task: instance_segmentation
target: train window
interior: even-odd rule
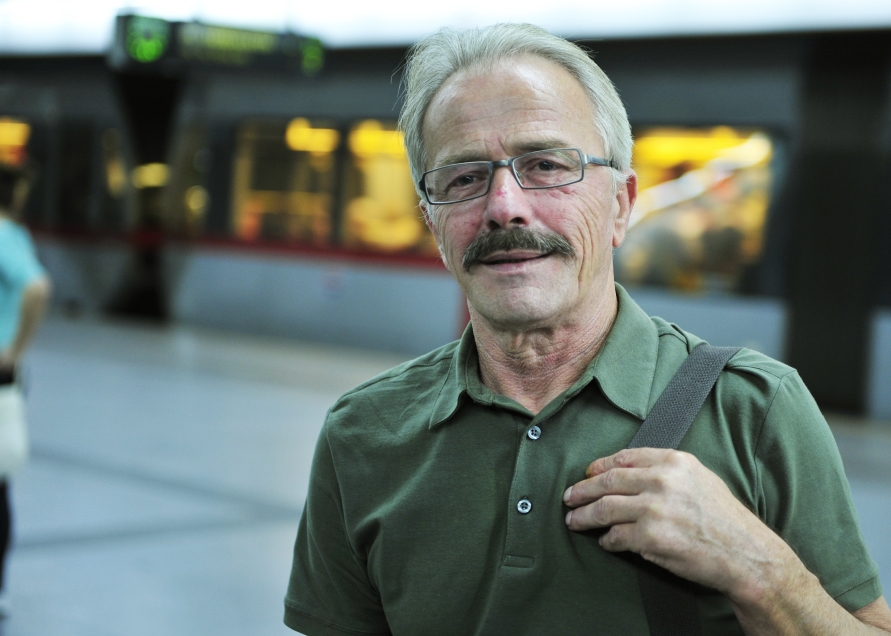
[[[40,144],[41,138],[45,138],[45,129],[26,120],[6,116],[0,112],[0,162],[18,167],[29,166],[33,179],[22,214],[23,220],[28,223],[45,224],[46,193],[45,182],[41,169],[46,149],[46,144]]]
[[[251,239],[284,240],[323,244],[330,240],[332,212],[335,187],[335,156],[341,142],[339,130],[330,123],[302,118],[296,118],[288,122],[249,121],[241,125],[237,131],[233,185],[234,233],[240,238]],[[198,208],[201,202],[196,195],[194,203]]]
[[[616,253],[616,276],[624,284],[651,285],[689,290],[716,290],[731,291],[737,288],[747,267],[754,265],[759,258],[771,184],[771,162],[774,144],[763,131],[739,130],[723,126],[709,129],[662,128],[639,131],[636,136],[633,164],[638,175],[638,195],[625,243]]]
[[[124,134],[119,128],[100,126],[95,131],[98,136],[98,150],[102,168],[94,192],[98,206],[97,227],[107,231],[117,232],[130,230],[137,224],[134,175],[130,167]]]
[[[0,163],[19,167],[30,166],[32,174],[36,179],[31,185],[21,217],[27,222],[42,221],[44,198],[40,172],[32,152],[35,135],[35,131],[29,122],[23,120],[4,116],[0,113]]]
[[[59,171],[58,222],[61,227],[80,230],[95,227],[93,215],[94,185],[92,178],[94,174],[94,127],[91,121],[83,120],[68,120],[61,123],[59,141]]]
[[[349,158],[344,173],[345,199],[343,237],[346,246],[386,251],[417,251],[423,253],[436,253],[435,241],[426,226],[418,208],[418,198],[413,185],[401,133],[397,131],[395,123],[376,120],[365,120],[353,126],[348,135]]]
[[[114,199],[119,199],[125,195],[127,187],[127,169],[123,154],[121,135],[117,129],[110,128],[105,130],[102,135],[102,161],[104,169],[105,194]]]
[[[170,180],[166,192],[165,208],[167,212],[166,227],[176,233],[194,234],[204,229],[206,214],[210,204],[210,198],[206,188],[205,177],[210,170],[211,152],[207,146],[207,136],[203,125],[191,123],[184,126],[177,137],[172,155],[172,168],[170,172]]]

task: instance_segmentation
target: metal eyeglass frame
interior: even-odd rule
[[[584,179],[584,167],[589,164],[617,169],[613,161],[591,155],[587,155],[578,148],[552,148],[529,152],[504,160],[462,162],[441,166],[424,172],[418,183],[418,187],[427,203],[431,205],[447,205],[457,203],[461,203],[485,196],[490,190],[495,168],[502,167],[509,167],[519,186],[523,189],[535,190],[556,188],[580,182]],[[555,185],[543,186],[524,186],[514,166],[515,161],[529,155],[544,152],[564,151],[562,150],[572,150],[578,152],[582,160],[579,178],[569,182]],[[466,164],[483,164],[489,166],[489,172],[486,187],[484,191],[471,197],[452,201],[438,202],[430,201],[425,182],[428,175],[434,172]]]

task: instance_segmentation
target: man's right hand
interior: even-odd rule
[[[684,578],[726,593],[746,634],[891,634],[891,612],[883,596],[851,615],[825,592],[816,576],[809,572],[790,546],[734,497],[722,480],[690,454],[675,450],[643,448],[628,449],[593,462],[586,471],[587,479],[572,485],[564,494],[564,501],[571,510],[565,520],[570,531],[610,528],[600,539],[601,546],[611,552],[630,550]]]

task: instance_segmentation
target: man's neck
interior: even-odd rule
[[[618,307],[615,291],[610,293],[604,294],[599,304],[585,316],[558,325],[521,330],[498,329],[471,310],[482,381],[492,392],[512,398],[536,415],[552,400],[575,383],[600,350],[616,318]]]

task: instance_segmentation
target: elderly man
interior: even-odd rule
[[[419,43],[408,62],[406,103],[400,120],[426,218],[438,242],[444,262],[467,295],[472,322],[460,340],[385,373],[344,395],[331,409],[318,442],[285,605],[285,623],[309,635],[406,634],[649,634],[638,579],[643,558],[690,582],[695,618],[703,634],[868,634],[891,630],[891,614],[860,534],[838,453],[824,419],[793,369],[746,349],[731,359],[678,450],[625,448],[676,371],[701,340],[657,318],[648,318],[613,278],[612,250],[622,244],[636,193],[629,122],[613,85],[580,48],[530,25],[503,25],[464,32],[444,30]]]

